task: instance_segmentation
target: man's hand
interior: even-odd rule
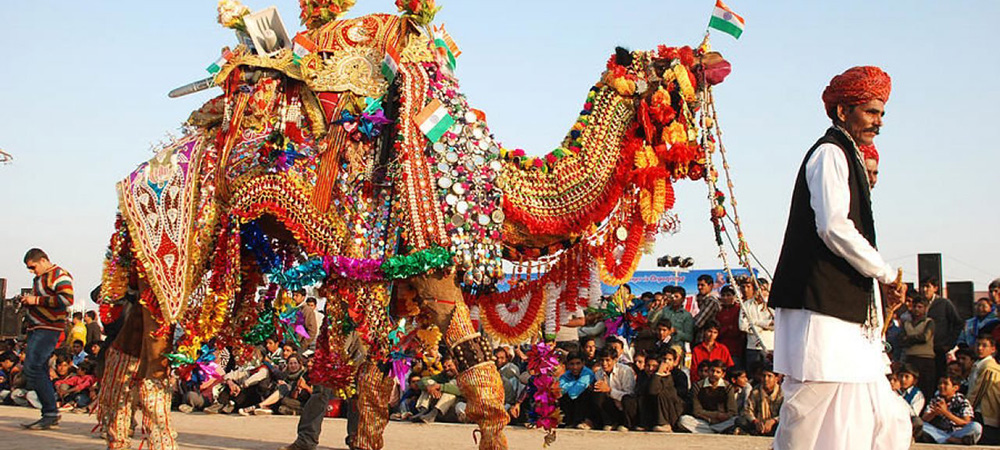
[[[597,392],[606,393],[611,391],[610,387],[606,381],[604,380],[599,380],[595,382],[594,387],[594,391]]]
[[[512,418],[516,419],[520,414],[520,405],[519,403],[511,406],[509,410],[509,414]]]
[[[442,394],[441,390],[441,386],[439,384],[435,384],[433,385],[427,386],[426,390],[427,390],[428,394],[430,394],[432,398],[436,399],[440,398]]]
[[[777,424],[777,420],[772,418],[765,421],[763,423],[760,430],[761,434],[766,434],[771,433]]]

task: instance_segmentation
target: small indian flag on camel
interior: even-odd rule
[[[305,35],[300,32],[293,40],[293,61],[297,64],[299,64],[300,60],[310,54],[316,51],[316,44]]]
[[[745,22],[743,18],[734,12],[724,3],[720,0],[717,0],[709,25],[710,28],[713,28],[728,34],[738,39],[744,30]]]
[[[423,108],[414,118],[419,128],[427,137],[431,143],[439,141],[442,136],[451,128],[455,121],[448,112],[447,108],[438,99],[433,99],[430,103]]]
[[[226,50],[220,57],[220,58],[213,63],[205,69],[211,74],[215,75],[214,74],[218,73],[221,69],[229,60],[233,55],[233,54],[230,50]]]
[[[399,57],[397,51],[391,45],[386,51],[385,57],[381,68],[382,74],[389,83],[393,82],[399,70]]]

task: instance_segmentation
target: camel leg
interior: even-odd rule
[[[170,425],[171,391],[168,378],[169,370],[168,360],[164,356],[169,349],[170,344],[167,336],[157,337],[152,333],[160,326],[147,308],[141,308],[143,327],[142,350],[140,358],[140,372],[142,379],[139,388],[139,399],[143,414],[143,425],[150,450],[177,450],[175,435]]]
[[[367,361],[359,369],[357,379],[357,390],[358,429],[350,445],[352,449],[365,450],[380,450],[383,446],[383,433],[388,421],[388,400],[391,396],[394,378],[388,371],[383,371],[376,362]]]
[[[99,425],[106,433],[107,446],[109,450],[127,449],[131,447],[133,409],[141,348],[143,326],[141,313],[139,304],[131,304],[126,308],[123,327],[113,343],[109,347],[106,352],[105,368],[100,383],[101,388],[98,392],[98,403],[97,416]]]
[[[503,430],[509,419],[503,407],[504,392],[501,378],[493,362],[493,355],[487,341],[474,329],[460,289],[455,282],[454,274],[430,274],[419,279],[415,283],[419,295],[424,302],[423,307],[429,312],[432,319],[445,332],[444,338],[454,358],[459,372],[457,382],[467,402],[466,415],[478,425],[481,438],[479,445],[480,450],[507,450],[507,442]]]

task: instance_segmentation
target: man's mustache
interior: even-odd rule
[[[872,132],[876,134],[877,136],[880,132],[880,127],[875,126],[877,127],[872,127],[864,129],[863,131],[866,132]]]

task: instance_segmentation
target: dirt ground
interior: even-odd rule
[[[247,417],[220,415],[188,414],[173,412],[172,419],[181,449],[202,450],[243,449],[252,450],[273,450],[294,440],[297,417],[281,416],[263,416]],[[558,430],[558,440],[551,446],[551,450],[605,449],[610,450],[680,449],[695,450],[766,450],[770,448],[770,439],[740,436],[712,436],[706,435]],[[18,424],[39,418],[38,410],[18,407],[0,407],[0,448],[7,450],[49,449],[54,450],[99,450],[105,448],[103,441],[89,432],[96,422],[92,416],[64,413],[59,430],[39,431],[24,431]],[[385,449],[422,450],[426,449],[475,450],[472,433],[475,426],[455,424],[418,424],[390,422],[385,435]],[[542,449],[543,432],[512,426],[507,433],[511,449]],[[347,449],[343,441],[346,430],[346,421],[342,419],[325,419],[320,448]],[[920,444],[912,448],[928,450],[945,447]]]

